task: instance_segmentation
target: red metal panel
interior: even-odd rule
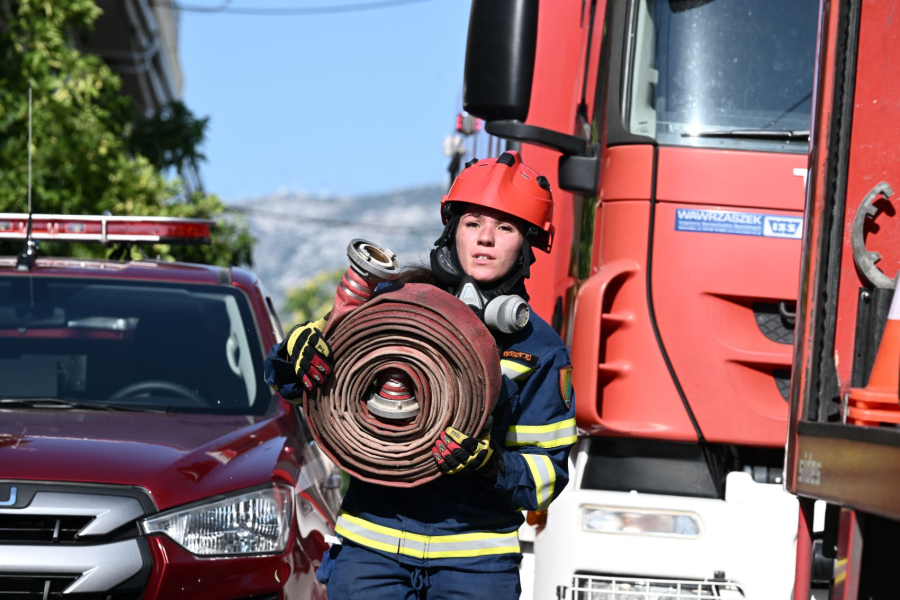
[[[773,372],[790,369],[792,345],[768,340],[757,323],[753,306],[758,303],[772,305],[795,299],[800,250],[800,240],[774,239],[753,236],[675,231],[676,210],[686,205],[660,203],[657,208],[654,249],[653,294],[659,331],[675,370],[705,437],[712,442],[781,447],[785,441],[788,406],[778,389]],[[731,206],[710,207],[733,212],[741,209]],[[800,216],[796,213],[766,211],[770,214]]]
[[[792,211],[799,211],[803,209],[807,155],[728,151],[693,148],[659,148],[657,200],[691,204],[722,204],[744,208],[759,208]]]
[[[649,199],[652,191],[653,173],[653,147],[649,145],[629,145],[606,148],[603,154],[601,168],[600,199],[605,203],[621,200]]]
[[[554,3],[544,2],[540,4],[537,46],[531,102],[528,119],[529,124],[569,133],[574,132],[576,109],[580,96],[587,31],[587,21],[582,21],[583,2],[579,0],[562,0]],[[559,152],[527,144],[521,149],[524,162],[549,179],[555,202],[554,220],[556,235],[552,252],[548,257],[537,251],[538,259],[532,270],[527,287],[532,296],[531,303],[533,309],[548,322],[552,317],[556,298],[565,297],[567,289],[575,283],[575,278],[569,275],[573,226],[573,209],[572,194],[558,187],[558,166]]]
[[[699,208],[760,214],[802,217],[803,177],[794,175],[793,170],[802,168],[806,158],[797,155],[665,148],[659,149],[658,196],[654,243],[653,296],[660,333],[679,380],[708,441],[777,447],[784,446],[788,407],[772,375],[790,370],[792,345],[772,341],[763,334],[754,314],[754,304],[774,305],[796,299],[800,248],[800,239],[781,239],[749,235],[676,231],[676,210]]]
[[[598,271],[580,287],[577,299],[578,322],[572,342],[573,382],[578,394],[577,415],[579,425],[592,433],[607,433],[675,440],[696,441],[696,436],[657,347],[648,312],[646,290],[646,256],[649,226],[649,201],[612,202],[603,206],[600,239],[602,263]],[[622,231],[631,231],[631,235],[622,235]]]
[[[797,600],[806,600],[810,598],[812,557],[812,533],[815,503],[812,499],[799,498],[799,516],[797,542],[797,553],[795,567],[795,575],[794,588],[792,597]]]
[[[900,30],[893,24],[900,16],[896,2],[863,1],[862,5],[853,115],[842,256],[835,352],[842,391],[849,387],[853,358],[858,292],[861,282],[853,261],[850,238],[853,219],[864,196],[879,182],[886,181],[900,194],[900,79],[893,75],[900,72]],[[881,252],[883,258],[877,265],[891,278],[897,273],[900,262],[900,216],[880,215],[876,221],[878,227],[868,233],[867,248]]]
[[[858,600],[863,547],[863,537],[859,520],[856,511],[850,509],[842,508],[840,514],[837,559],[835,563],[834,579],[830,596],[830,600]]]

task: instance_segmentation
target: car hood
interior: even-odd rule
[[[293,484],[298,471],[303,444],[297,443],[298,423],[294,415],[279,406],[278,414],[270,417],[110,412],[74,410],[0,410],[0,480],[72,482],[139,486],[147,489],[160,510],[275,480]]]

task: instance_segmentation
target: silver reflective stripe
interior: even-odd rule
[[[515,361],[504,359],[500,361],[502,374],[515,381],[524,381],[535,371],[535,367],[529,367]]]
[[[546,510],[553,498],[554,487],[555,483],[555,472],[549,457],[541,454],[522,454],[527,463],[535,485],[535,489],[537,510]]]
[[[390,553],[401,554],[421,559],[456,558],[520,552],[517,532],[504,533],[478,532],[436,536],[427,536],[405,532],[373,523],[342,511],[335,528],[337,534],[360,545]]]
[[[508,429],[504,444],[506,446],[536,446],[544,448],[554,448],[574,444],[577,440],[576,420],[572,418],[560,422],[537,426],[517,425],[513,426]]]
[[[104,535],[142,516],[144,512],[140,503],[136,499],[122,496],[111,496],[56,492],[37,492],[28,507],[13,509],[0,507],[0,514],[18,515],[90,516],[95,518],[77,534],[79,538],[94,535]]]
[[[136,574],[141,570],[143,563],[137,540],[132,539],[108,544],[68,546],[50,545],[31,546],[25,545],[0,546],[0,574],[20,575],[24,573],[35,575],[72,573],[81,576],[65,590],[63,594],[80,593],[98,593],[107,592]]]

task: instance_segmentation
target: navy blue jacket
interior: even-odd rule
[[[498,442],[502,464],[496,483],[471,474],[445,475],[429,483],[410,489],[391,488],[352,479],[336,527],[336,533],[346,541],[395,557],[400,563],[422,567],[451,566],[481,571],[504,570],[519,563],[521,556],[516,531],[524,520],[522,510],[545,510],[568,482],[568,454],[576,439],[574,396],[571,383],[571,364],[566,346],[552,328],[532,311],[528,325],[518,333],[497,336],[504,382],[495,410],[491,437]],[[276,379],[268,382],[282,389],[296,382]],[[281,360],[274,346],[267,363]],[[267,375],[276,371],[267,364]]]

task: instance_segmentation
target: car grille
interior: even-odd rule
[[[151,567],[146,541],[141,537],[137,524],[144,515],[156,509],[146,493],[132,488],[106,487],[29,482],[1,481],[0,497],[7,499],[0,506],[0,600],[68,598],[75,600],[137,600],[143,592]]]
[[[32,516],[0,515],[0,543],[13,542],[27,542],[62,543],[74,541],[75,535],[91,521],[93,517],[76,517]]]
[[[558,598],[566,600],[674,600],[701,599],[740,600],[746,596],[736,583],[729,581],[706,581],[652,578],[621,577],[597,575],[575,575],[570,586],[560,586],[557,591]]]
[[[138,591],[111,593],[67,594],[62,593],[79,578],[71,575],[40,575],[5,576],[0,575],[0,600],[47,600],[67,598],[71,600],[138,600],[142,592]]]

